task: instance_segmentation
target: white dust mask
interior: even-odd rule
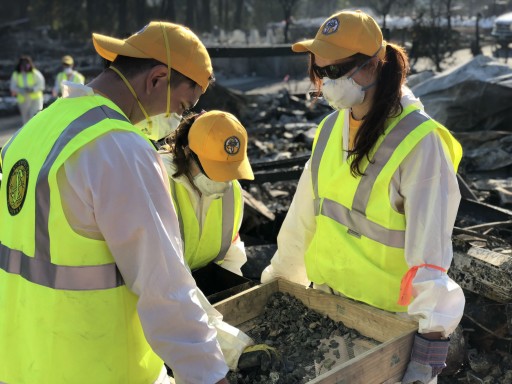
[[[364,101],[365,93],[365,89],[354,81],[353,79],[343,75],[341,78],[335,79],[326,79],[323,84],[322,89],[323,96],[332,108],[337,109],[337,110],[350,108],[360,104]]]
[[[143,120],[136,124],[147,137],[152,140],[157,141],[168,136],[171,133],[177,128],[181,121],[182,117],[176,113],[171,113],[167,118],[165,113],[161,114],[150,117],[151,124],[147,120]]]
[[[64,69],[64,73],[67,75],[69,75],[73,73],[73,69],[70,67],[65,67]]]
[[[345,75],[337,79],[331,79],[327,78],[323,83],[322,90],[323,96],[332,108],[339,110],[342,109],[347,109],[359,105],[364,102],[365,95],[367,90],[374,86],[376,82],[370,84],[363,87],[354,81],[353,76],[360,71],[364,67],[370,62],[370,60],[380,51],[380,47],[376,53],[357,68],[350,76]]]
[[[224,193],[230,186],[230,182],[218,182],[210,179],[204,174],[201,172],[193,178],[194,185],[198,188],[202,195],[213,198],[218,198],[222,197]]]

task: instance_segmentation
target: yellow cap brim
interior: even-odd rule
[[[316,39],[311,39],[296,43],[292,45],[292,50],[295,52],[304,52],[308,51],[311,52],[317,56],[330,60],[338,60],[346,58],[351,56],[357,53],[357,52],[339,47],[331,43],[324,41]]]
[[[102,57],[110,61],[114,61],[118,55],[140,58],[149,58],[148,55],[127,43],[123,40],[114,38],[109,36],[93,33],[93,44],[98,54]]]
[[[209,160],[203,162],[200,157],[201,165],[209,178],[214,181],[225,182],[239,179],[254,180],[254,174],[247,158],[241,161],[235,162],[225,162]]]

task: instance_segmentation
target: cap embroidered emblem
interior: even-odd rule
[[[7,202],[9,213],[13,216],[17,215],[21,210],[26,196],[29,176],[29,167],[28,163],[24,158],[15,163],[10,172],[7,181]]]
[[[235,155],[239,152],[240,148],[240,141],[236,136],[232,136],[227,139],[226,140],[224,144],[224,149],[227,154],[231,156]]]
[[[330,19],[324,24],[322,31],[322,34],[327,35],[329,35],[336,32],[338,30],[339,26],[339,20],[335,17],[334,17]]]

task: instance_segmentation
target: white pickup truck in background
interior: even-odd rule
[[[508,12],[497,17],[494,22],[493,27],[491,34],[496,40],[499,45],[504,48],[507,48],[510,42],[512,42],[512,12]]]

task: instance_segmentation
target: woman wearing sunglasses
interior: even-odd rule
[[[417,320],[419,325],[410,360],[401,383],[433,383],[445,365],[450,335],[456,328],[462,316],[465,302],[463,290],[446,275],[452,259],[451,236],[460,198],[456,172],[462,153],[461,147],[448,130],[425,113],[421,104],[404,85],[408,69],[408,58],[401,47],[383,40],[381,31],[374,19],[360,11],[344,11],[333,15],[324,22],[313,39],[295,43],[292,48],[296,52],[310,52],[309,76],[313,84],[335,110],[320,123],[309,160],[300,179],[292,204],[278,236],[278,250],[262,275],[262,282],[280,277],[354,299],[385,310],[402,313]]]

